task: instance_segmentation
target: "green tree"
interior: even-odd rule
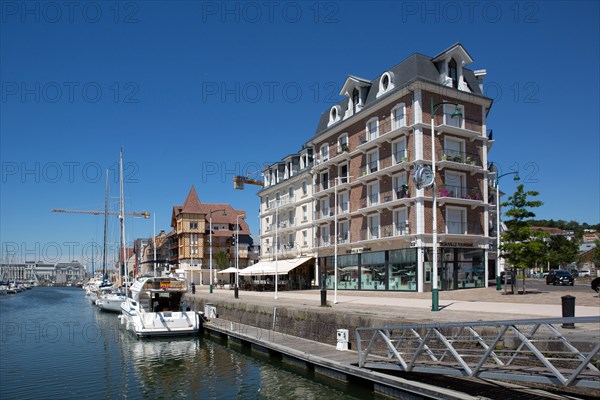
[[[228,268],[229,264],[229,258],[226,252],[223,251],[219,251],[215,256],[215,262],[217,271],[218,270],[222,270]]]
[[[573,241],[568,240],[565,236],[552,236],[550,240],[548,247],[549,254],[548,255],[549,261],[551,266],[557,268],[561,268],[566,266],[571,263],[575,262],[577,260],[578,250],[577,244]]]
[[[509,197],[507,202],[503,203],[502,207],[507,208],[505,215],[511,219],[505,221],[508,231],[502,235],[502,245],[500,249],[503,253],[503,256],[514,269],[522,269],[523,271],[536,265],[539,261],[545,257],[546,253],[544,242],[545,233],[540,231],[531,231],[529,224],[526,220],[535,217],[535,213],[530,210],[533,208],[539,207],[544,204],[542,201],[529,199],[540,194],[536,191],[525,191],[523,185],[519,185],[513,195]],[[514,270],[513,277],[517,275]]]
[[[597,268],[600,264],[600,240],[596,240],[595,242],[596,246],[593,251],[592,256],[592,261]]]

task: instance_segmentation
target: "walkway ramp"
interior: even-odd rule
[[[357,351],[360,367],[373,370],[390,370],[497,380],[516,381],[564,387],[574,387],[600,390],[600,352],[600,317],[587,317],[520,320],[388,326],[377,328],[356,328]]]

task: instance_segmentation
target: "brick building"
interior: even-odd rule
[[[316,258],[314,277],[327,276],[326,287],[333,288],[335,254],[337,249],[338,289],[429,291],[432,283],[433,212],[437,213],[438,272],[440,290],[451,290],[486,286],[489,268],[493,270],[495,255],[489,248],[495,242],[494,192],[488,186],[494,175],[488,168],[488,153],[493,143],[487,129],[487,117],[493,102],[482,93],[485,70],[475,71],[465,68],[474,61],[461,44],[456,44],[434,57],[415,54],[371,80],[348,76],[340,93],[343,99],[322,114],[315,133],[304,145],[302,151],[271,166],[264,173],[265,188],[261,192],[261,243],[264,257],[268,257],[269,244],[274,242],[274,234],[270,229],[272,209],[268,201],[289,196],[291,183],[298,175],[291,174],[286,159],[297,157],[303,181],[310,177],[312,185],[312,256]],[[431,112],[434,108],[435,144],[435,190],[438,206],[433,210],[433,188],[417,188],[412,177],[421,166],[432,166]],[[297,244],[302,227],[289,231],[280,231],[279,243],[287,243],[289,234]]]

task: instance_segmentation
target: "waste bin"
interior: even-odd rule
[[[204,315],[205,317],[210,319],[215,318],[217,318],[217,312],[216,307],[212,304],[205,304],[204,307]]]
[[[568,295],[561,297],[562,303],[562,317],[564,318],[575,317],[575,303],[576,297]],[[565,323],[561,327],[568,329],[575,329],[574,323]]]

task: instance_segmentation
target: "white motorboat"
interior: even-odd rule
[[[122,314],[121,321],[125,328],[139,337],[168,336],[176,336],[197,334],[200,328],[202,315],[187,309],[182,311],[182,299],[187,290],[187,282],[184,278],[172,277],[139,277],[131,287],[131,298],[127,298],[122,304],[121,309]]]
[[[126,300],[126,296],[120,292],[111,287],[107,288],[101,289],[95,304],[103,311],[107,311],[121,313],[121,304]]]

